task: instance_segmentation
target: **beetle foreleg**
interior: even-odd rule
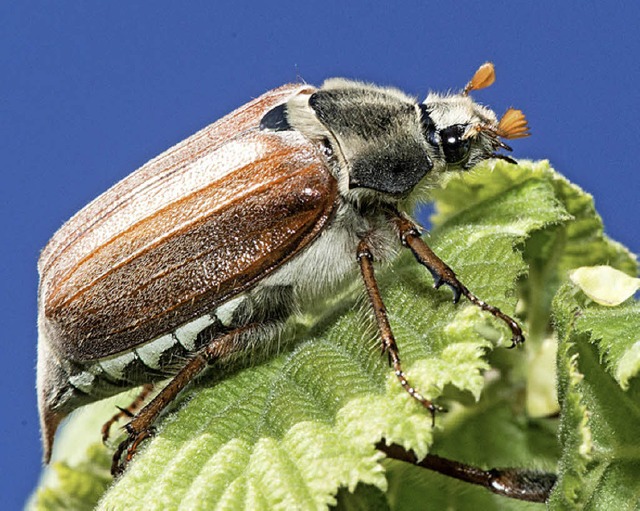
[[[439,288],[443,284],[447,284],[454,292],[454,303],[458,301],[460,296],[464,295],[470,302],[504,322],[510,329],[512,333],[512,343],[511,348],[523,343],[525,339],[521,328],[515,320],[498,309],[475,296],[466,286],[460,282],[451,268],[439,258],[423,240],[416,225],[396,211],[393,215],[393,219],[399,231],[402,244],[410,249],[418,262],[425,266],[433,276],[435,283],[435,288]]]
[[[430,411],[432,418],[432,423],[435,424],[435,413],[443,410],[423,396],[407,379],[401,365],[398,347],[391,329],[385,306],[382,300],[375,276],[372,253],[366,241],[362,239],[358,246],[357,258],[359,263],[364,284],[371,304],[382,342],[382,350],[388,354],[389,360],[394,369],[395,374],[401,385],[408,393],[412,397]]]

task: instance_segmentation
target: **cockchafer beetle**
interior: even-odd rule
[[[331,292],[338,283],[361,273],[379,331],[381,343],[401,385],[434,415],[437,407],[418,392],[406,378],[374,274],[373,261],[391,258],[398,240],[433,274],[436,286],[449,285],[456,301],[462,295],[510,326],[514,346],[525,340],[515,320],[474,296],[420,238],[420,229],[406,211],[435,186],[444,170],[465,170],[488,158],[512,159],[495,151],[510,148],[502,141],[529,135],[523,112],[510,108],[499,121],[493,111],[474,102],[468,93],[494,83],[494,66],[486,62],[459,94],[430,93],[422,104],[398,90],[341,79],[327,80],[319,89],[308,85],[286,85],[264,94],[158,156],[98,197],[62,226],[43,251],[40,260],[38,371],[37,385],[45,461],[50,458],[55,432],[61,420],[76,408],[130,388],[171,377],[170,382],[126,425],[128,436],[114,454],[114,473],[148,434],[156,417],[195,376],[211,365],[270,341],[290,315]]]

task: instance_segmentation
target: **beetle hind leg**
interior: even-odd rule
[[[124,426],[128,435],[126,439],[120,443],[113,456],[111,470],[112,475],[117,476],[123,472],[128,462],[132,459],[141,443],[154,434],[155,430],[153,424],[160,414],[169,406],[182,390],[212,363],[229,357],[243,350],[242,337],[248,334],[255,333],[260,327],[254,324],[249,324],[219,336],[219,332],[215,332],[212,339],[193,355],[164,388],[139,411],[135,415],[128,424]],[[206,328],[199,335],[212,335]]]
[[[154,384],[150,383],[144,385],[139,393],[131,403],[126,407],[122,408],[118,407],[119,411],[115,414],[107,421],[103,425],[101,429],[102,439],[103,443],[107,442],[110,435],[111,427],[125,417],[132,418],[135,416],[135,412],[142,406],[154,388]]]

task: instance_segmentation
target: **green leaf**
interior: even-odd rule
[[[431,416],[403,390],[379,350],[379,339],[360,283],[335,294],[313,312],[292,321],[280,342],[280,355],[234,372],[217,369],[191,386],[157,425],[159,433],[143,445],[123,476],[101,497],[100,509],[327,509],[416,509],[428,503],[435,508],[476,509],[540,509],[542,505],[517,502],[406,464],[384,459],[374,445],[381,439],[402,445],[421,457],[431,452],[483,467],[521,467],[551,471],[562,458],[562,488],[579,488],[588,465],[581,456],[591,448],[598,432],[587,424],[587,401],[580,388],[567,385],[585,371],[565,344],[558,351],[563,408],[559,434],[563,454],[556,441],[557,420],[531,417],[525,405],[538,408],[538,417],[556,409],[555,366],[556,346],[551,318],[552,298],[576,266],[608,264],[635,277],[635,260],[627,250],[605,237],[590,196],[554,172],[546,162],[513,164],[489,162],[469,172],[454,175],[442,190],[435,191],[436,213],[428,243],[476,295],[512,315],[515,309],[528,322],[526,350],[496,349],[511,345],[509,331],[504,325],[464,300],[455,306],[450,290],[433,290],[431,276],[405,251],[392,265],[378,268],[378,279],[408,379],[423,394],[448,408],[431,428]],[[617,376],[619,384],[633,390],[638,368],[637,348],[614,346],[608,330],[610,316],[588,322],[580,332],[593,337],[607,366],[594,368]],[[91,460],[74,459],[69,465],[82,467]],[[85,432],[99,436],[98,426]],[[109,413],[102,413],[97,421],[108,419]]]
[[[560,439],[564,447],[560,465],[559,481],[550,502],[556,509],[637,509],[640,504],[640,449],[638,445],[638,426],[640,422],[640,381],[637,377],[640,359],[637,347],[640,343],[640,304],[633,302],[613,308],[587,302],[572,285],[568,284],[560,289],[554,302],[554,312],[560,340],[559,375],[562,418],[560,429]]]
[[[111,482],[111,477],[109,472],[110,460],[110,455],[102,445],[94,443],[85,453],[86,458],[77,464],[72,465],[65,462],[54,462],[50,469],[50,479],[54,479],[55,483],[51,482],[49,486],[45,486],[39,490],[32,505],[32,509],[51,511],[73,511],[81,509],[93,509]]]
[[[615,306],[619,305],[635,294],[640,288],[640,279],[631,277],[620,271],[605,265],[598,266],[589,266],[577,268],[570,273],[570,280],[575,284],[591,299],[600,305]]]
[[[560,286],[567,281],[570,270],[583,266],[608,265],[635,277],[637,272],[637,264],[634,256],[625,248],[605,235],[601,219],[595,210],[592,197],[551,169],[547,161],[531,163],[521,163],[519,168],[527,171],[511,172],[508,165],[494,165],[491,184],[484,181],[484,173],[474,173],[468,176],[455,176],[444,189],[434,194],[439,199],[434,220],[438,222],[447,222],[449,218],[459,216],[461,209],[496,200],[494,196],[537,183],[553,188],[555,215],[545,209],[549,206],[531,197],[532,202],[519,209],[524,217],[535,217],[546,220],[544,227],[531,234],[526,240],[524,247],[524,257],[528,267],[528,277],[522,281],[520,290],[521,302],[519,308],[522,317],[526,318],[529,362],[527,369],[527,411],[534,416],[550,415],[557,411],[555,379],[548,376],[555,371],[555,348],[551,310],[552,300]]]

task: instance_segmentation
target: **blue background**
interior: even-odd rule
[[[282,83],[300,80],[319,85],[325,77],[343,76],[396,86],[423,98],[428,89],[443,90],[462,87],[480,63],[491,59],[497,68],[497,84],[473,96],[500,112],[513,105],[525,110],[534,136],[513,143],[516,157],[549,158],[556,168],[594,195],[608,233],[638,253],[640,246],[637,214],[640,183],[637,170],[640,72],[639,45],[640,3],[535,2],[520,7],[514,2],[365,2],[361,1],[285,2],[155,2],[3,2],[0,8],[0,124],[2,249],[0,253],[1,308],[3,317],[0,380],[0,492],[3,509],[19,509],[36,483],[41,464],[35,392],[37,259],[39,251],[59,226],[91,199],[152,157],[255,96]]]

